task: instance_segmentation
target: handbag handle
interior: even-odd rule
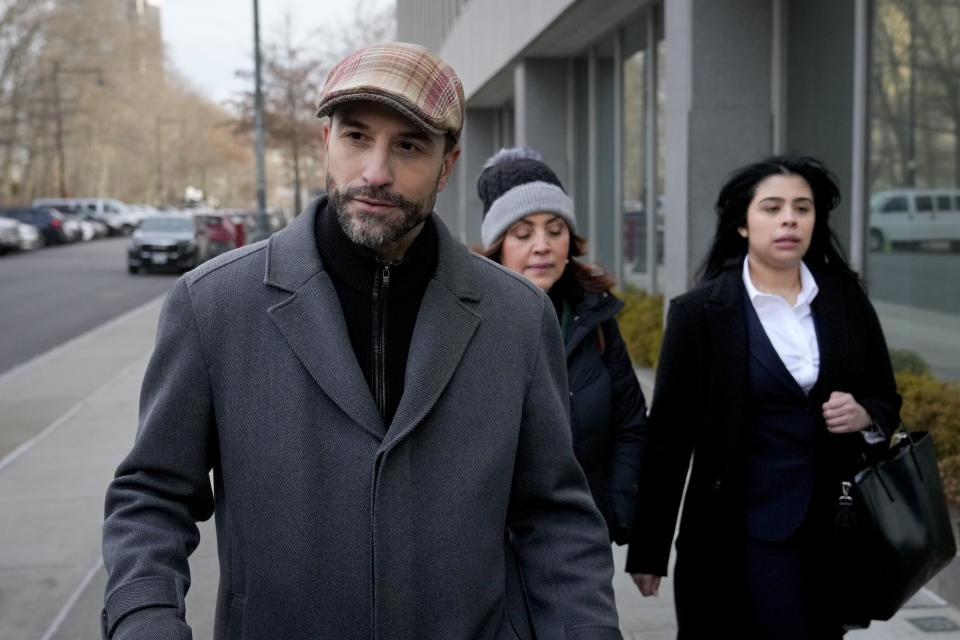
[[[900,416],[899,420],[902,431],[897,436],[897,440],[895,444],[898,444],[905,438],[909,440],[908,448],[921,483],[925,483],[923,471],[916,457],[916,454],[912,437],[913,432]]]

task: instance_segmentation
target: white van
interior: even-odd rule
[[[33,200],[33,207],[66,207],[70,209],[79,209],[90,213],[102,220],[109,226],[111,234],[127,234],[133,231],[140,221],[139,216],[124,203],[116,199],[102,198],[46,198]]]
[[[871,251],[879,251],[888,245],[893,246],[914,247],[923,243],[946,242],[955,250],[960,250],[960,189],[896,189],[875,192],[870,198],[869,245]]]

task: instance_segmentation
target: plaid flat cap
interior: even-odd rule
[[[395,42],[374,45],[359,49],[340,61],[329,73],[322,88],[317,113],[318,117],[329,115],[335,107],[349,101],[369,100],[382,103],[395,109],[428,132],[440,135],[449,134],[458,140],[463,127],[465,98],[460,80],[452,68],[426,47],[409,43]]]

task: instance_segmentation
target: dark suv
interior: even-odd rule
[[[128,249],[128,272],[135,273],[141,268],[151,267],[173,269],[184,271],[191,269],[200,263],[203,253],[198,245],[199,241],[194,219],[186,216],[170,215],[145,217],[131,237]]]
[[[22,207],[16,208],[0,209],[0,216],[16,219],[23,223],[36,227],[43,237],[45,245],[68,243],[72,240],[65,226],[66,219],[63,214],[51,208],[41,207]]]

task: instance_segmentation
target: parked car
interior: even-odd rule
[[[213,257],[231,250],[237,247],[236,231],[228,215],[207,213],[198,216],[206,230],[207,242],[207,257]]]
[[[92,214],[105,222],[109,226],[111,235],[124,234],[129,234],[135,229],[141,218],[124,203],[118,200],[106,198],[46,198],[34,200],[33,206],[56,206],[63,205],[72,209],[79,209]]]
[[[19,226],[20,240],[20,249],[24,251],[38,249],[44,247],[44,240],[38,229],[31,225],[17,221]]]
[[[71,220],[66,220],[63,214],[51,208],[39,207],[21,207],[0,210],[0,216],[15,219],[23,223],[31,225],[38,229],[46,245],[67,243],[75,239],[74,234],[79,232],[77,226]]]
[[[915,247],[924,243],[948,243],[954,251],[960,251],[960,189],[895,189],[875,192],[870,199],[869,230],[869,248],[873,251],[880,251],[888,245],[892,247]]]
[[[21,236],[19,230],[19,222],[15,220],[6,218],[0,218],[0,255],[13,251],[19,250],[21,245]]]
[[[86,210],[78,209],[73,215],[79,219],[82,225],[89,225],[92,229],[94,238],[107,237],[110,233],[109,225],[96,215]]]
[[[142,268],[156,267],[186,271],[202,262],[203,250],[194,219],[188,216],[172,215],[159,215],[145,218],[131,236],[128,248],[128,271],[135,274]]]

